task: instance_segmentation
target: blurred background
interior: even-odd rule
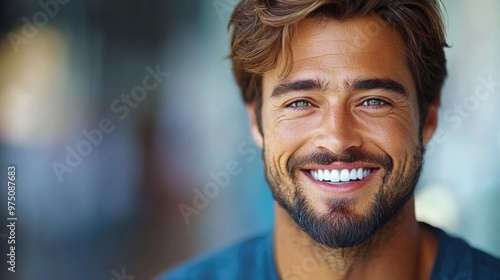
[[[162,271],[186,259],[271,228],[273,223],[272,199],[264,178],[260,152],[249,136],[246,113],[230,70],[227,22],[236,0],[145,1],[113,0],[100,1],[58,0],[25,1],[3,0],[0,4],[0,136],[1,220],[7,225],[7,166],[16,165],[16,274],[6,271],[8,230],[5,225],[0,227],[1,279],[150,279]],[[465,1],[449,0],[445,2],[447,34],[451,48],[447,50],[449,76],[443,94],[439,128],[427,151],[424,170],[417,193],[417,214],[419,219],[440,227],[493,255],[500,257],[500,82],[500,36],[497,29],[500,24],[500,2],[495,0]]]

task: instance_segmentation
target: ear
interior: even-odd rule
[[[253,139],[257,145],[261,148],[263,147],[263,137],[259,129],[257,118],[255,110],[255,103],[250,103],[248,104],[247,105],[247,109],[249,117],[250,125],[251,132]]]
[[[424,148],[427,145],[434,133],[437,127],[438,117],[438,111],[440,103],[440,99],[438,98],[432,102],[429,106],[428,112],[425,123],[422,129],[422,136]]]

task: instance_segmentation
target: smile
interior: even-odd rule
[[[311,177],[318,181],[325,182],[337,183],[341,182],[358,181],[363,179],[367,177],[372,173],[373,169],[369,168],[360,168],[356,169],[339,169],[325,170],[327,169],[308,170]]]

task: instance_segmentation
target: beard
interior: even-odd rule
[[[413,195],[420,175],[423,159],[423,149],[421,144],[414,155],[405,174],[395,174],[393,170],[393,160],[386,154],[381,156],[366,153],[356,148],[352,148],[337,156],[330,153],[317,153],[304,157],[291,157],[287,164],[288,178],[275,171],[265,159],[265,154],[263,154],[266,172],[266,178],[274,198],[288,213],[300,228],[318,243],[331,248],[347,248],[356,246],[368,240],[373,236],[385,225],[394,218]],[[335,161],[346,162],[364,162],[374,164],[386,171],[382,179],[382,184],[365,212],[360,214],[354,213],[353,209],[355,201],[351,198],[330,198],[326,200],[327,212],[319,215],[315,213],[304,192],[304,188],[298,184],[298,177],[301,167],[310,164],[328,165]]]

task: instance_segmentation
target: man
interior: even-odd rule
[[[463,241],[449,236],[441,230],[416,221],[414,210],[414,190],[420,174],[424,149],[436,129],[441,90],[447,71],[443,49],[446,45],[438,0],[303,0],[243,0],[236,7],[231,19],[232,39],[231,59],[234,73],[250,115],[252,135],[263,150],[266,176],[275,200],[275,231],[189,263],[174,270],[163,279],[500,279],[500,261],[471,247]]]

